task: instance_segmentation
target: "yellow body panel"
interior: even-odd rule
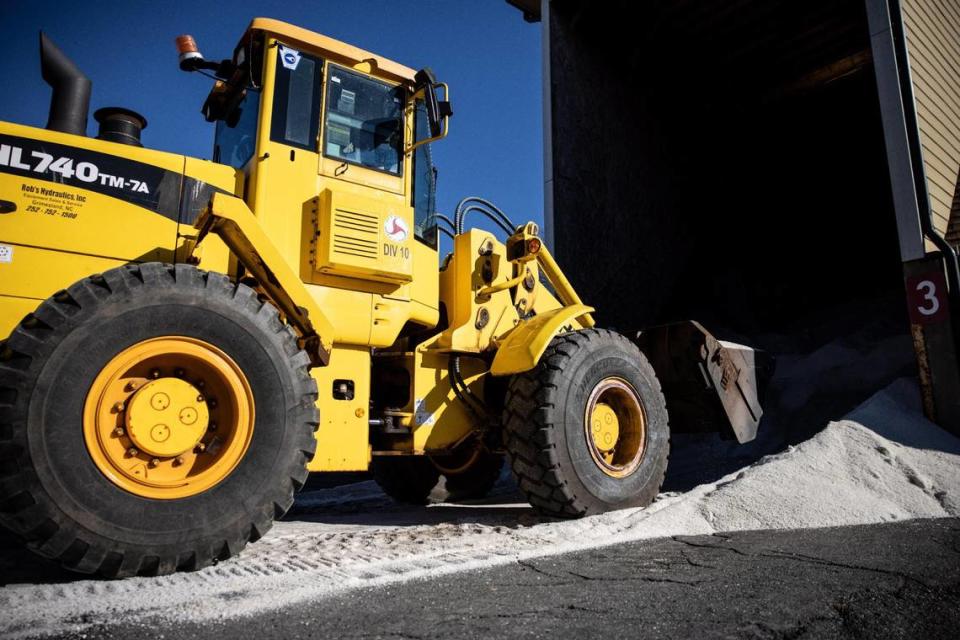
[[[313,369],[312,374],[318,386],[319,393],[318,406],[321,418],[320,425],[316,433],[317,449],[315,456],[308,464],[309,471],[361,471],[367,469],[370,459],[368,402],[370,395],[370,352],[367,348],[336,345],[332,351],[328,366]],[[339,379],[352,380],[354,385],[354,396],[352,400],[335,399],[331,392],[334,382]]]
[[[574,320],[590,313],[594,309],[585,305],[573,305],[542,313],[522,322],[502,341],[492,363],[490,371],[491,375],[500,376],[524,372],[535,367],[552,339],[559,333],[571,331],[578,327]]]
[[[10,262],[0,262],[0,285],[3,295],[34,299],[37,304],[57,291],[68,287],[78,279],[78,274],[95,274],[125,264],[124,260],[53,250],[10,244]]]
[[[179,177],[183,173],[184,157],[173,154],[148,150],[36,128],[0,122],[0,142],[12,149],[0,159],[0,198],[15,203],[16,211],[0,216],[0,242],[26,245],[131,261],[171,260],[176,238],[176,219],[179,196]],[[73,184],[59,183],[52,180],[61,174],[41,172],[43,159],[32,155],[26,145],[32,142],[37,149],[47,149],[51,157],[71,159],[70,170],[74,172],[85,151],[108,155],[118,147],[131,149],[127,170],[131,175],[103,176],[97,175],[91,183]],[[99,180],[114,177],[130,182],[143,176],[135,172],[139,169],[163,174],[161,189],[171,192],[172,219],[135,203],[91,189],[102,186]],[[117,195],[165,198],[167,194],[145,194],[121,186],[113,191]],[[25,165],[32,168],[23,175],[12,172]]]
[[[199,197],[204,187],[233,192],[239,181],[233,168],[170,153],[0,121],[0,199],[13,203],[14,211],[0,215],[0,244],[10,248],[3,251],[11,260],[0,260],[0,339],[5,338],[22,317],[50,295],[87,276],[131,262],[161,261],[170,263],[185,256],[179,249],[189,240],[183,235],[193,231],[190,225],[177,222],[188,210],[184,188],[196,189]],[[227,272],[227,249],[216,239],[203,249],[208,258],[203,267]],[[204,205],[198,199],[195,208]]]

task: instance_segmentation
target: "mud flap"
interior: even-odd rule
[[[629,334],[654,367],[665,396],[672,430],[679,432],[719,431],[723,437],[735,437],[741,444],[753,440],[763,413],[761,399],[773,371],[773,359],[769,354],[738,344],[718,340],[696,321],[684,321],[651,328]]]

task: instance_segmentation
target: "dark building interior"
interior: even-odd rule
[[[885,149],[863,0],[710,0],[589,3],[557,0],[551,3],[550,38],[554,234],[557,253],[584,299],[597,307],[600,324],[627,329],[687,318],[697,319],[721,335],[750,340],[769,334],[791,335],[811,348],[849,330],[864,313],[886,313],[906,332],[901,269]]]

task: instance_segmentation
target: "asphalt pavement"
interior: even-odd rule
[[[195,624],[160,619],[137,625],[100,625],[70,637],[136,639],[151,637],[182,639],[203,637],[272,639],[319,638],[779,638],[960,638],[960,519],[939,519],[821,529],[738,532],[708,536],[683,536],[623,544],[476,571],[359,590],[290,607],[254,617]]]

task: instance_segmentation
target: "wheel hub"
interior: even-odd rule
[[[605,453],[613,450],[619,437],[619,421],[615,412],[611,406],[602,402],[598,402],[593,410],[591,420],[591,427],[593,434],[593,440],[598,450]]]
[[[589,397],[584,418],[586,443],[593,461],[602,472],[614,478],[623,478],[633,473],[639,466],[646,448],[646,416],[642,401],[638,393],[630,383],[618,377],[608,377],[597,383]]]
[[[131,398],[126,409],[126,424],[127,432],[135,447],[149,455],[159,457],[176,457],[194,448],[206,432],[209,420],[209,412],[203,396],[193,384],[177,378],[162,378],[148,383],[139,389]]]

